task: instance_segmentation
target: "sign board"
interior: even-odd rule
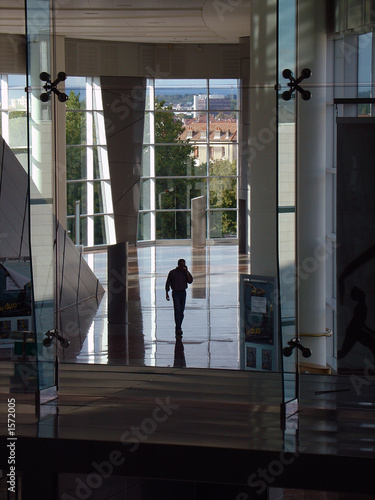
[[[276,278],[272,277],[247,275],[240,275],[240,333],[241,355],[241,369],[262,371],[278,371],[278,346],[277,327],[278,307],[275,302],[276,292]]]

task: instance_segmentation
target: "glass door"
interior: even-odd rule
[[[277,91],[278,129],[278,235],[279,283],[280,295],[279,312],[281,339],[281,361],[283,377],[283,390],[282,413],[285,418],[295,413],[298,408],[298,349],[295,348],[298,342],[296,327],[296,240],[296,136],[296,104],[295,93],[289,93],[290,76],[294,77],[296,70],[296,0],[278,0],[278,86]]]
[[[46,85],[46,75],[51,75],[51,11],[50,0],[26,0],[25,7],[27,46],[28,129],[30,220],[30,242],[32,273],[33,305],[33,319],[36,343],[37,394],[39,402],[43,402],[56,396],[56,344],[48,334],[55,332],[55,292],[56,288],[55,275],[55,222],[53,205],[55,174],[53,146],[53,98]]]

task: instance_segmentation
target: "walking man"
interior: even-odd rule
[[[172,290],[172,296],[174,308],[174,314],[176,330],[176,335],[182,335],[182,331],[181,327],[184,316],[184,312],[186,300],[186,290],[189,284],[193,283],[193,277],[188,270],[184,259],[179,259],[177,267],[169,272],[165,285],[166,295],[166,300],[170,301],[169,293],[170,287]]]

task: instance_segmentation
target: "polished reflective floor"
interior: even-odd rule
[[[230,244],[208,246],[203,249],[194,249],[190,246],[174,246],[130,247],[128,264],[129,278],[128,284],[129,294],[128,323],[127,327],[112,326],[108,319],[108,293],[104,295],[94,319],[85,333],[80,325],[80,341],[74,348],[74,335],[70,332],[68,336],[73,343],[73,347],[62,351],[61,360],[67,362],[115,364],[126,364],[138,366],[182,367],[240,369],[239,318],[239,274],[249,274],[248,256],[238,254],[238,245]],[[178,258],[184,258],[195,282],[188,288],[182,339],[176,342],[172,301],[165,301],[165,283],[168,272],[177,266]],[[107,291],[108,288],[107,263],[107,252],[87,254],[87,259],[94,272]],[[85,308],[80,315],[84,316]]]

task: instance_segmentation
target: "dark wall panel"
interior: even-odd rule
[[[114,211],[114,216],[117,242],[127,242],[135,245],[137,241],[138,213],[139,207],[143,133],[146,85],[146,79],[135,77],[102,77],[101,81],[109,163]]]
[[[337,275],[338,279],[337,294],[338,363],[339,371],[365,372],[368,363],[374,363],[375,357],[375,191],[375,119],[338,119],[337,174]]]

